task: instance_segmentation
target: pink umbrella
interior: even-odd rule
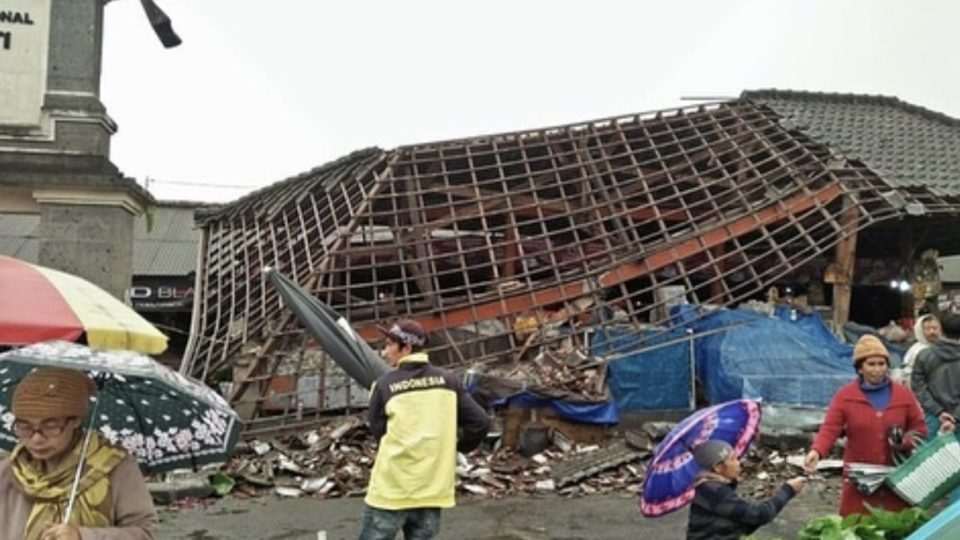
[[[738,458],[745,454],[759,429],[761,410],[759,402],[750,400],[735,400],[696,411],[676,425],[655,450],[654,456],[647,465],[639,506],[643,515],[650,517],[661,516],[679,509],[690,502],[694,496],[694,481],[701,470],[692,456],[691,449],[708,440],[721,440],[731,444]]]

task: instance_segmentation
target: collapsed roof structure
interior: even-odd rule
[[[591,330],[612,324],[646,327],[666,322],[675,289],[695,304],[733,305],[762,295],[774,284],[788,280],[829,283],[835,321],[847,321],[856,256],[871,253],[906,260],[921,247],[938,247],[942,254],[960,252],[960,240],[931,233],[955,223],[960,206],[960,127],[958,121],[890,98],[789,92],[746,92],[737,100],[689,108],[626,116],[557,127],[395,148],[362,150],[198,216],[203,232],[193,332],[182,370],[210,381],[233,378],[232,402],[252,417],[263,416],[270,401],[270,383],[279,375],[328,374],[330,363],[309,357],[308,338],[282,305],[261,271],[275,267],[346,317],[361,336],[372,342],[380,339],[375,326],[402,316],[417,319],[431,334],[432,361],[451,366],[521,362],[552,341],[567,353],[581,349]]]

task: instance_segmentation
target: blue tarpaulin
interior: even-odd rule
[[[690,324],[696,335],[727,327],[731,329],[708,334],[696,340],[697,375],[711,404],[742,398],[760,399],[766,402],[804,405],[827,406],[838,388],[854,379],[855,374],[852,362],[852,346],[840,342],[825,327],[817,314],[796,314],[796,321],[789,316],[768,317],[751,311],[734,309],[710,312]]]
[[[495,402],[494,405],[503,405],[508,404],[526,408],[532,408],[549,407],[563,418],[581,423],[610,425],[617,424],[619,420],[616,406],[613,402],[608,401],[593,403],[579,402],[543,397],[530,392],[521,392]]]
[[[727,309],[698,314],[696,306],[682,306],[682,310],[672,313],[673,329],[638,333],[631,331],[599,331],[591,345],[591,354],[609,357],[607,384],[620,411],[683,409],[689,408],[690,375],[688,343],[682,339],[688,331],[694,333],[697,383],[710,404],[714,404],[741,398],[759,399],[768,403],[826,406],[838,388],[854,379],[855,375],[851,358],[852,346],[842,343],[830,333],[816,313],[805,314],[778,307],[773,318],[749,310]],[[661,348],[653,348],[657,343],[677,342]]]
[[[639,334],[632,330],[620,329],[605,329],[596,333],[591,343],[591,355],[610,358],[607,374],[607,384],[619,411],[668,410],[684,410],[690,408],[691,379],[690,337],[685,329],[655,332],[650,331]],[[634,352],[643,345],[644,352]]]

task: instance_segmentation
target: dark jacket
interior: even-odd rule
[[[956,417],[960,417],[960,343],[945,338],[941,338],[919,353],[911,377],[911,386],[925,412],[937,416],[944,411]]]
[[[421,508],[445,508],[454,506],[456,453],[470,451],[482,442],[490,425],[489,417],[464,390],[459,379],[451,373],[429,364],[427,354],[415,353],[400,359],[397,369],[381,376],[371,390],[369,409],[370,428],[379,445],[365,500],[370,507],[389,510]]]
[[[738,496],[736,492],[736,482],[725,482],[717,480],[708,480],[697,486],[690,510],[687,532],[687,540],[736,540],[753,533],[759,527],[773,520],[795,494],[794,490],[787,484],[783,484],[777,493],[769,500],[762,502],[752,502]]]

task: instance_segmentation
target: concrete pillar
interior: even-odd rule
[[[0,212],[37,213],[41,215],[39,264],[82,276],[122,299],[132,280],[133,219],[154,199],[132,179],[126,178],[109,160],[110,138],[117,129],[99,98],[101,68],[104,0],[5,0],[3,9],[16,14],[6,17],[17,21],[0,23],[0,35],[9,36],[10,48],[0,52],[0,70],[6,79],[19,81],[8,96],[0,91],[0,105],[7,107],[0,115]]]
[[[40,265],[67,270],[98,285],[117,297],[122,299],[131,282],[132,270],[132,251],[134,215],[126,209],[118,206],[101,206],[70,204],[41,204],[39,259]]]

